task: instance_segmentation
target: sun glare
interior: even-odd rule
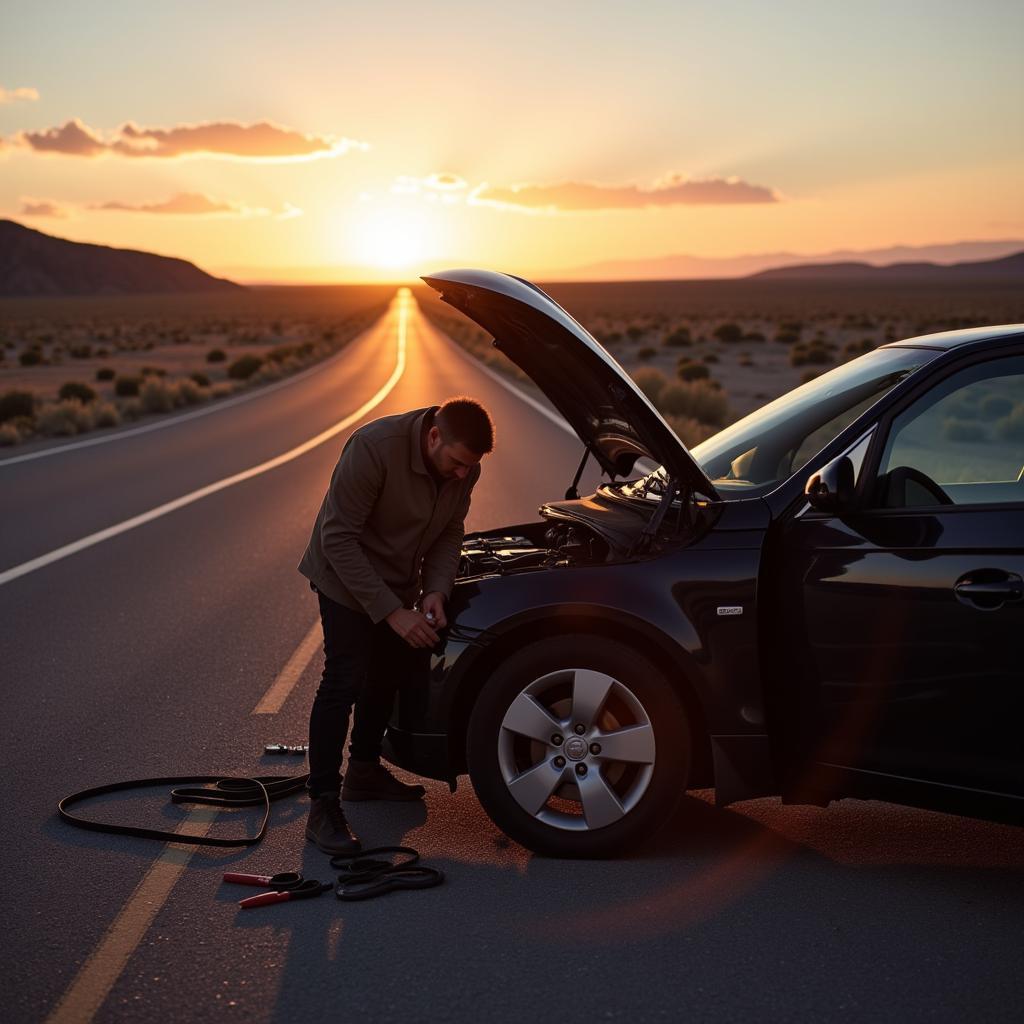
[[[429,226],[420,211],[412,209],[390,209],[368,208],[360,212],[351,228],[350,251],[355,260],[365,266],[389,270],[408,269],[422,260],[427,254],[429,240]]]

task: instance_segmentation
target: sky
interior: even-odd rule
[[[652,258],[677,253],[719,258],[759,252],[808,253],[1024,237],[1024,5],[1009,0],[848,2],[824,0],[625,2],[341,2],[34,0],[31,5],[0,0],[0,215],[58,236],[179,256],[237,280],[324,281],[403,279],[444,266],[471,265],[536,276],[607,260]]]

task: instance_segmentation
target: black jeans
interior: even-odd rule
[[[353,704],[355,708],[349,755],[359,761],[375,761],[380,757],[382,739],[391,715],[398,686],[413,680],[426,666],[429,652],[412,648],[393,631],[385,620],[374,624],[368,616],[339,604],[317,591],[324,637],[325,665],[310,715],[309,738],[310,777],[307,786],[312,797],[339,790],[343,751]]]

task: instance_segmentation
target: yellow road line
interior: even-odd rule
[[[190,847],[168,845],[140,882],[132,895],[109,927],[98,945],[85,962],[53,1011],[46,1019],[45,1024],[81,1024],[92,1019],[121,975],[128,961],[166,901],[194,852]],[[209,807],[198,807],[191,810],[178,830],[184,835],[204,836],[216,818],[216,809]]]
[[[316,620],[269,688],[254,708],[251,714],[274,714],[278,712],[312,659],[321,647],[322,637],[320,620]]]
[[[272,470],[297,458],[322,444],[365,416],[386,398],[404,373],[406,361],[406,336],[409,298],[404,296],[400,301],[396,365],[389,379],[371,398],[351,414],[309,440],[282,454],[251,468],[222,479],[140,514],[8,569],[0,573],[0,586],[92,546],[122,534],[227,488]]]

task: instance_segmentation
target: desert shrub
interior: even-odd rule
[[[690,417],[674,416],[665,417],[669,425],[687,447],[691,448],[717,433],[717,428],[700,422]]]
[[[703,379],[710,377],[710,371],[704,363],[691,360],[684,357],[680,359],[677,365],[677,375],[681,380],[692,381]]]
[[[719,356],[714,353],[708,353],[702,356],[702,362],[709,364],[714,364],[720,362]]]
[[[115,380],[114,387],[115,395],[119,397],[134,397],[139,395],[141,382],[139,377],[119,377]]]
[[[765,335],[761,332],[756,330],[745,333],[742,340],[749,342],[760,343],[765,341]]]
[[[109,381],[114,379],[116,374],[113,368],[107,367],[104,367],[97,369],[95,377],[96,381]]]
[[[849,359],[873,350],[875,346],[873,340],[869,338],[864,338],[859,341],[851,341],[846,343],[842,350],[843,357]]]
[[[64,400],[56,403],[46,403],[37,413],[35,423],[37,430],[45,436],[70,436],[93,429],[94,418],[90,407],[73,400]]]
[[[743,353],[739,356],[738,365],[742,367],[750,367],[756,365],[755,361],[749,353]]]
[[[229,367],[227,372],[229,377],[236,380],[247,380],[263,365],[263,361],[260,357],[250,354],[241,357],[232,363]]]
[[[19,364],[26,367],[30,366],[41,365],[44,361],[42,353],[39,349],[34,348],[30,348],[21,352],[19,356]]]
[[[617,331],[613,331],[606,334],[603,339],[604,343],[608,345],[615,345],[622,341],[623,336],[621,332]]]
[[[252,383],[267,383],[277,380],[286,375],[286,364],[282,363],[274,363],[266,362],[249,378]],[[294,365],[294,360],[289,360],[288,363]]]
[[[682,325],[663,338],[662,344],[667,347],[688,347],[693,344],[689,328]]]
[[[95,355],[99,358],[107,358],[110,354],[110,350],[104,347],[96,349]]]
[[[180,406],[200,404],[208,399],[209,395],[208,388],[204,388],[190,378],[185,378],[176,382],[176,404]]]
[[[822,365],[832,363],[833,359],[827,347],[819,341],[814,341],[809,344],[799,343],[791,349],[789,357],[790,364],[795,367],[808,364],[815,365]]]
[[[92,344],[84,343],[79,345],[68,347],[68,353],[72,358],[81,359],[87,359],[92,357],[93,353]]]
[[[18,443],[21,438],[20,432],[11,424],[0,424],[0,447],[7,447]]]
[[[97,397],[96,391],[86,384],[79,381],[67,381],[60,388],[58,394],[59,399],[64,400],[76,400],[85,404],[95,401]]]
[[[732,343],[741,341],[743,337],[743,330],[738,324],[731,322],[720,324],[713,332],[713,336],[721,342]]]
[[[118,425],[121,421],[121,417],[116,407],[112,403],[107,402],[96,405],[93,411],[94,423],[95,427],[109,427]]]
[[[626,330],[626,334],[631,341],[637,341],[646,334],[646,330],[642,325],[634,323],[629,325]]]
[[[800,333],[784,329],[777,332],[774,338],[774,341],[781,344],[790,345],[796,344],[800,339]]]
[[[201,387],[209,387],[210,383],[209,377],[205,374],[201,372],[194,372],[188,376],[191,380]]]
[[[158,376],[156,377],[165,377],[167,372],[164,368],[145,365],[141,367],[140,372],[143,377]]]
[[[235,392],[235,384],[230,381],[222,381],[213,385],[211,392],[213,398],[220,398],[229,396]]]
[[[176,389],[162,380],[150,378],[143,383],[139,393],[142,408],[149,413],[169,412],[175,406],[175,399]]]
[[[644,361],[651,359],[657,354],[657,350],[653,347],[649,346],[644,346],[637,351],[637,358]]]
[[[30,417],[34,414],[35,402],[33,393],[25,391],[12,390],[0,395],[0,422],[10,420],[20,416]]]
[[[634,381],[653,404],[657,405],[659,396],[668,382],[666,375],[660,370],[650,367],[644,367],[639,369],[632,374]]]
[[[143,410],[141,402],[137,397],[131,397],[118,402],[118,410],[123,420],[134,420],[143,415]]]
[[[207,362],[212,363],[222,362],[226,360],[226,354],[221,348],[213,348],[207,353],[206,358]]]
[[[727,399],[723,392],[713,387],[706,381],[697,381],[692,383],[680,382],[668,383],[660,393],[658,407],[664,413],[671,416],[688,417],[709,425],[722,426],[728,421],[730,414]]]
[[[273,347],[267,354],[266,359],[270,362],[280,363],[284,361],[295,354],[296,350],[293,346],[287,345]]]

